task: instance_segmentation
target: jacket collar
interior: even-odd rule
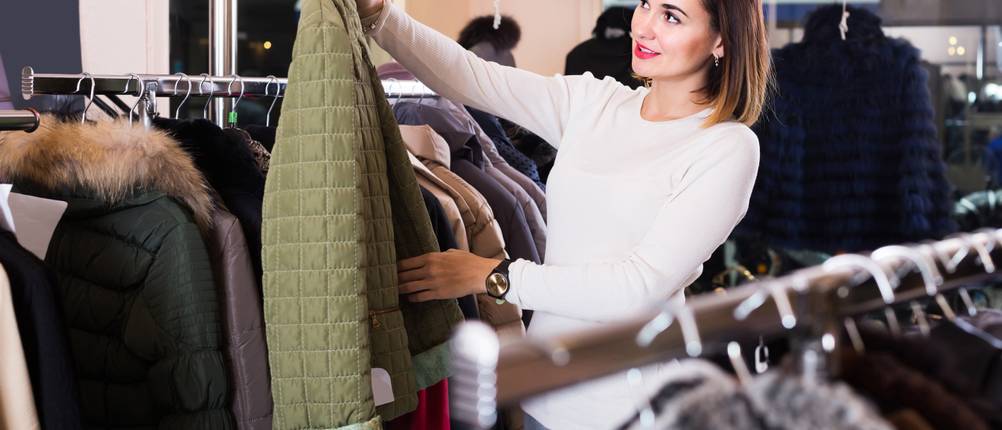
[[[62,122],[50,116],[43,116],[39,129],[32,133],[14,132],[0,132],[0,182],[14,183],[25,188],[62,196],[71,201],[91,200],[107,207],[126,204],[135,199],[144,200],[143,193],[155,192],[168,196],[192,211],[196,222],[205,232],[210,227],[213,206],[209,187],[187,153],[183,151],[175,141],[162,132],[147,130],[138,125],[130,125],[127,120],[103,121],[92,124],[82,124],[75,122]]]
[[[451,166],[451,151],[448,143],[429,126],[425,125],[418,126],[400,125],[399,127],[404,143],[411,152],[420,159],[430,161],[448,168]]]

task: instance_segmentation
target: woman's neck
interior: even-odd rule
[[[700,90],[705,84],[705,79],[697,79],[695,75],[692,79],[678,80],[656,80],[652,83],[649,93],[645,96],[641,110],[641,118],[650,121],[665,121],[683,118],[693,115],[707,108],[708,104],[700,103],[704,95]]]

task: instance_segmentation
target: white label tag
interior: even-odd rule
[[[12,188],[12,184],[0,184],[0,229],[13,233],[16,233],[15,226],[9,203],[9,195]]]
[[[9,207],[13,217],[17,240],[22,246],[40,259],[44,260],[52,235],[68,205],[67,202],[47,199],[15,193],[10,193],[8,199]]]
[[[372,391],[373,393],[375,406],[379,406],[390,403],[394,401],[391,379],[389,374],[385,369],[377,368],[371,368]]]

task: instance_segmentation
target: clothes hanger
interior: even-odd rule
[[[227,122],[230,127],[236,127],[237,123],[237,107],[244,96],[245,88],[243,78],[235,74],[231,75],[232,80],[227,84],[227,95],[232,97],[232,85],[239,80],[240,84],[240,93],[231,110],[228,115]]]
[[[211,88],[206,102],[203,107],[203,118],[206,119],[208,118],[208,108],[210,104],[213,97],[214,88],[215,87]],[[203,73],[199,75],[203,78],[199,84],[199,94],[202,95],[204,94],[203,89],[203,85],[206,81],[210,79],[210,75],[207,73]],[[210,80],[210,86],[214,85]]]
[[[180,116],[180,111],[190,96],[192,88],[192,83],[190,79],[187,74],[181,73],[177,73],[176,76],[178,76],[178,80],[175,85],[173,93],[175,97],[177,94],[177,88],[180,84],[182,78],[186,81],[187,85],[186,93],[184,97],[176,109],[174,118],[179,120]]]
[[[787,294],[787,287],[774,282],[761,284],[757,292],[736,307],[733,314],[735,321],[743,321],[766,302],[768,297],[773,298],[780,316],[781,325],[789,331],[797,326],[797,317],[793,310],[792,305]],[[768,370],[769,350],[764,343],[764,339],[760,335],[759,342],[754,351],[754,356],[756,367],[756,373],[761,374]],[[806,289],[806,277],[800,276],[800,282]]]
[[[850,17],[850,13],[847,9],[847,0],[842,0],[842,17],[838,27],[840,32],[841,38],[844,42],[846,39],[846,34],[849,32],[848,19]]]
[[[88,101],[82,114],[81,120],[81,124],[86,123],[87,118],[87,114],[93,102],[95,95],[95,90],[96,84],[95,80],[91,74],[84,72],[81,77],[78,81],[75,88],[74,93],[78,93],[81,88],[81,84],[84,79],[90,79],[90,93]]]
[[[750,385],[752,381],[752,376],[743,358],[740,344],[733,341],[728,343],[726,349],[728,358],[734,370],[740,385],[746,387]]]
[[[662,311],[641,328],[636,337],[637,346],[647,348],[662,333],[669,328],[674,321],[678,320],[683,337],[686,353],[691,357],[697,357],[702,354],[703,346],[693,312],[688,306],[670,301],[662,307]]]
[[[136,108],[144,101],[145,91],[145,85],[144,81],[140,78],[138,74],[132,73],[129,79],[126,84],[126,92],[128,89],[128,84],[135,80],[138,82],[137,96],[137,100],[130,109],[129,114],[129,124],[132,125],[133,123],[133,118]]]
[[[917,268],[920,272],[925,286],[926,292],[929,297],[934,297],[938,295],[938,288],[943,282],[942,276],[933,264],[920,252],[913,248],[898,245],[884,246],[870,254],[874,260],[902,259],[906,262],[897,270],[892,271],[892,285],[899,286],[901,278],[913,268]],[[930,326],[925,313],[917,301],[911,301],[910,307],[916,317],[919,328],[923,335],[928,336],[930,332]],[[949,312],[944,308],[944,313]]]
[[[273,109],[278,99],[281,94],[281,85],[277,77],[273,75],[268,75],[267,77],[269,80],[265,87],[265,97],[269,96],[269,88],[272,82],[274,82],[276,86],[276,92],[269,108],[266,115],[266,121],[265,126],[270,128],[270,116]]]
[[[494,12],[494,17],[493,26],[494,30],[498,30],[502,21],[501,17],[500,6],[500,0],[493,0]]]
[[[869,274],[874,280],[886,305],[884,309],[885,318],[891,333],[895,336],[901,335],[901,327],[892,306],[896,300],[892,285],[886,273],[878,263],[869,257],[857,254],[843,254],[831,258],[822,265],[823,270],[829,273],[848,268],[853,269],[863,269],[854,271],[852,280],[857,286],[866,279],[860,279],[860,275]]]

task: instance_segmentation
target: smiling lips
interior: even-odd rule
[[[650,59],[661,55],[660,53],[653,51],[639,43],[637,43],[634,51],[634,55],[638,58],[644,60]]]

